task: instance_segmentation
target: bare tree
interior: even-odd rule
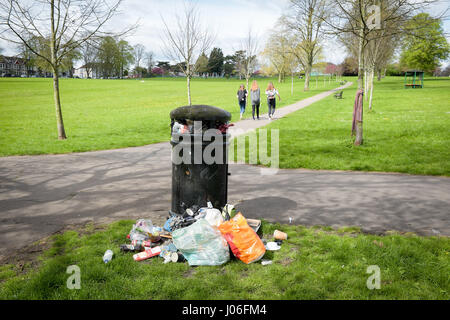
[[[257,63],[257,55],[259,46],[258,43],[258,36],[253,33],[252,27],[249,27],[248,32],[246,38],[242,42],[241,47],[243,54],[243,60],[241,66],[242,70],[242,74],[243,74],[246,80],[246,88],[249,89],[249,82],[251,77],[255,70]],[[247,101],[248,103],[248,98]]]
[[[149,73],[150,73],[155,64],[154,57],[154,56],[153,52],[149,51],[145,53],[145,61],[146,67]]]
[[[144,57],[145,49],[144,45],[140,44],[138,44],[134,46],[133,54],[134,54],[135,67],[138,71],[139,73],[139,77],[142,77],[141,71],[139,70],[141,61],[142,61]]]
[[[50,65],[53,76],[54,97],[56,112],[58,135],[59,140],[66,140],[66,135],[63,120],[61,105],[59,85],[59,74],[64,58],[86,42],[102,34],[106,23],[115,15],[122,0],[117,0],[110,4],[104,0],[35,0],[26,2],[17,0],[0,0],[0,38],[18,44],[22,43],[38,57],[44,60]],[[43,51],[37,49],[28,40],[36,38],[44,39],[47,48]],[[50,52],[48,55],[42,52]]]
[[[281,23],[297,37],[297,50],[294,51],[300,63],[303,67],[305,72],[305,83],[304,90],[308,92],[312,68],[321,50],[321,42],[325,34],[324,30],[325,26],[324,22],[329,15],[329,12],[326,0],[290,0],[289,13],[285,14],[281,19]]]
[[[384,29],[379,31],[379,33],[374,33],[375,39],[373,40],[369,40],[367,45],[365,49],[365,59],[366,63],[365,74],[365,88],[366,102],[368,99],[369,105],[369,110],[372,110],[373,101],[373,97],[374,81],[375,72],[377,69],[380,77],[381,69],[387,65],[392,58],[395,50],[398,45],[399,41],[398,37],[394,36],[388,37],[383,37],[382,35],[386,29]]]
[[[167,23],[165,19],[161,16],[164,26],[164,37],[162,38],[164,45],[164,50],[167,57],[177,63],[181,72],[183,72],[187,80],[187,92],[189,105],[192,105],[190,82],[196,71],[195,63],[200,55],[208,50],[212,44],[213,38],[212,34],[205,28],[201,24],[197,7],[193,4],[189,2],[185,2],[183,11],[181,15],[176,14],[175,19],[174,28],[171,28],[171,24]]]
[[[91,41],[85,41],[81,46],[80,52],[82,58],[83,64],[86,70],[86,74],[87,78],[91,78],[93,75],[94,66],[97,55],[98,50],[95,44]]]
[[[328,10],[335,15],[322,21],[333,30],[330,32],[335,34],[350,33],[355,36],[357,40],[358,74],[358,90],[367,90],[367,86],[364,85],[364,75],[367,70],[365,58],[366,58],[366,49],[369,43],[378,39],[385,39],[403,32],[408,32],[403,27],[405,22],[413,16],[416,12],[435,0],[380,0],[376,1],[372,0],[333,0],[328,3]],[[354,144],[358,146],[363,143],[363,125],[362,121],[357,121],[356,128],[356,138]]]

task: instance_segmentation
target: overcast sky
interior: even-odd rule
[[[212,46],[222,48],[225,55],[230,54],[239,49],[239,45],[250,27],[259,35],[262,49],[265,43],[265,38],[270,30],[275,25],[277,20],[286,9],[289,0],[196,0],[202,20],[206,26],[216,34],[216,40]],[[140,43],[144,45],[148,51],[153,51],[157,60],[168,60],[161,51],[162,16],[170,23],[176,13],[181,11],[184,0],[124,0],[120,10],[120,14],[115,17],[109,27],[119,29],[139,21],[140,26],[133,34],[128,36],[127,40],[133,45]],[[326,41],[324,51],[326,61],[338,64],[342,62],[346,54],[342,46],[332,41]],[[442,0],[432,9],[433,13],[443,12],[449,6],[449,0]],[[8,55],[18,54],[15,48],[4,42],[0,42],[0,46],[4,49],[3,54]],[[450,20],[444,22],[444,29],[448,35],[450,32]]]

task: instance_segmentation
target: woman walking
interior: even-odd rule
[[[281,102],[281,98],[277,89],[274,87],[272,82],[269,82],[268,86],[265,93],[266,93],[267,97],[269,115],[269,119],[272,120],[273,115],[275,111],[276,105],[276,94]]]
[[[259,121],[260,98],[260,89],[258,85],[256,80],[254,80],[250,91],[252,107],[252,112],[253,120],[255,120],[255,111],[256,109],[257,118]]]
[[[239,89],[237,93],[237,97],[239,102],[240,108],[240,119],[242,120],[243,115],[245,112],[246,105],[246,101],[248,94],[248,93],[243,84],[241,84]]]

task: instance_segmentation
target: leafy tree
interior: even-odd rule
[[[126,76],[125,71],[134,60],[134,51],[132,46],[126,41],[122,39],[117,41],[112,37],[105,37],[100,44],[99,48],[99,52],[97,58],[103,77],[121,77]]]
[[[167,73],[171,68],[170,64],[168,63],[170,62],[164,61],[158,61],[157,65],[156,66],[164,71],[163,72],[163,73]]]
[[[352,56],[347,56],[341,64],[342,71],[344,76],[353,76],[358,75],[358,59]]]
[[[402,47],[401,64],[409,68],[418,69],[431,73],[439,66],[441,60],[445,60],[449,55],[450,51],[450,47],[445,37],[442,27],[442,21],[439,19],[435,19],[426,13],[421,13],[412,18],[408,23],[408,28],[412,32],[404,37]]]
[[[231,77],[236,69],[236,64],[235,57],[229,55],[224,58],[224,62],[223,69],[224,73],[227,78]]]
[[[281,18],[281,24],[294,33],[298,43],[295,51],[293,51],[305,71],[305,80],[304,91],[308,91],[312,68],[321,52],[321,42],[323,41],[325,25],[324,20],[327,20],[330,13],[329,2],[324,0],[289,0],[289,11]]]
[[[102,76],[106,78],[117,75],[116,73],[116,61],[117,61],[116,57],[118,48],[117,49],[117,44],[114,38],[110,37],[106,37],[102,39],[99,48],[99,52],[97,57],[101,72]]]
[[[127,41],[122,39],[118,41],[117,45],[118,51],[116,57],[116,65],[119,69],[119,73],[121,79],[124,75],[124,70],[128,68],[129,65],[135,61],[134,53],[134,49],[133,48]]]
[[[152,74],[153,74],[157,76],[162,76],[164,74],[164,70],[162,68],[158,67],[155,67],[151,70]]]
[[[240,51],[236,51],[233,57],[235,65],[235,71],[238,73],[240,81],[244,76],[245,74],[245,68],[246,54],[244,50],[238,50]]]
[[[210,55],[208,63],[208,68],[209,72],[214,73],[221,75],[223,71],[224,65],[224,56],[222,50],[219,48],[213,48]]]
[[[208,73],[208,62],[209,60],[206,54],[203,52],[199,57],[196,62],[195,65],[195,69],[199,74],[203,74]]]

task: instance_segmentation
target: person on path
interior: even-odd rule
[[[254,80],[251,88],[250,92],[252,107],[252,112],[253,120],[255,120],[255,110],[256,112],[257,118],[259,121],[260,98],[260,89],[258,85],[256,80]]]
[[[272,82],[269,82],[268,86],[265,93],[266,93],[267,97],[268,109],[269,119],[272,120],[274,112],[275,112],[276,104],[276,94],[281,102],[281,98],[278,91],[274,86]]]
[[[243,115],[245,112],[246,105],[246,101],[248,94],[248,93],[243,84],[241,84],[239,89],[237,93],[237,96],[240,107],[240,119],[242,120]]]

